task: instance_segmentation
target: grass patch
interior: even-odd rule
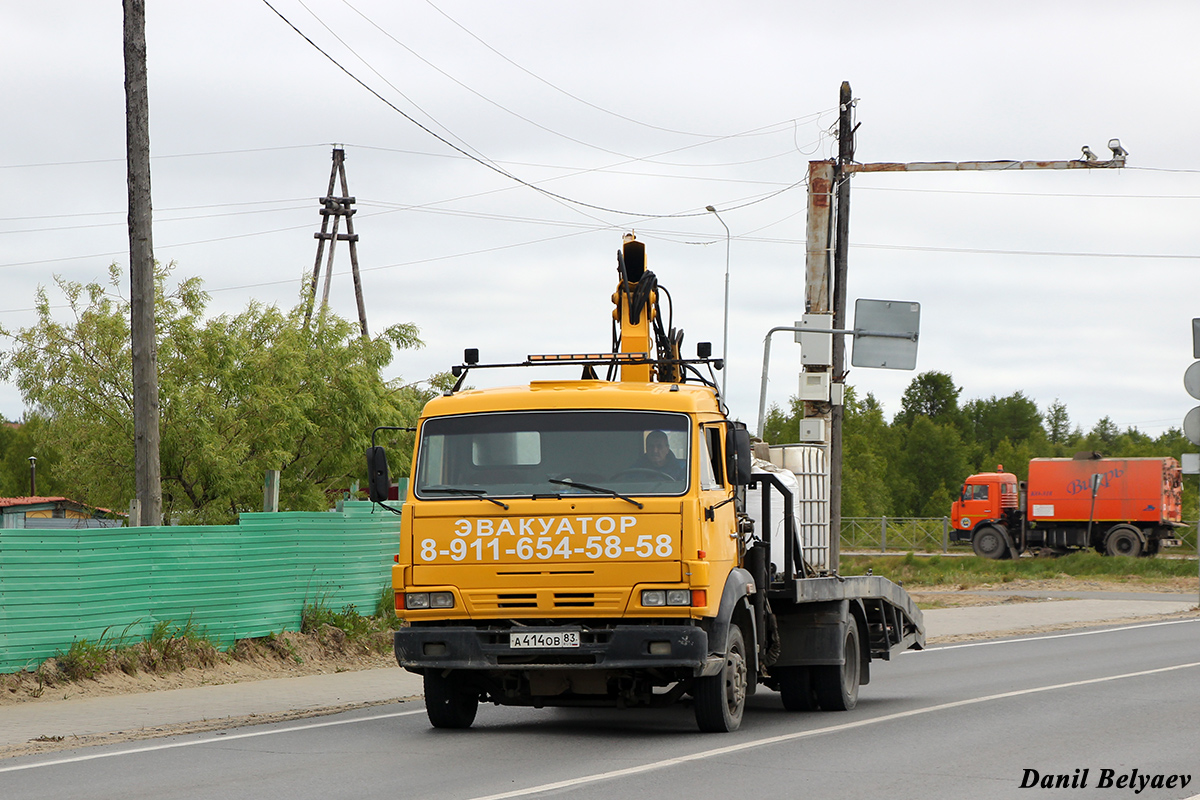
[[[911,553],[901,556],[844,556],[841,560],[841,575],[877,574],[907,586],[971,586],[988,583],[1007,583],[1016,580],[1039,580],[1067,578],[1149,582],[1179,578],[1196,578],[1198,565],[1193,561],[1180,559],[1115,557],[1102,555],[1088,551],[1080,551],[1056,558],[1023,558],[1007,560],[990,560],[975,556],[951,557],[938,556],[918,557]]]
[[[392,647],[392,631],[401,624],[392,607],[392,593],[389,585],[380,595],[376,603],[376,615],[372,617],[362,615],[354,604],[348,604],[336,609],[328,605],[324,596],[318,596],[316,601],[303,607],[301,614],[300,633],[315,635],[323,645],[341,650],[347,645],[356,645],[378,652],[385,652]]]

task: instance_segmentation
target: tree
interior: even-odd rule
[[[1049,442],[1056,445],[1066,444],[1071,437],[1070,419],[1065,405],[1056,398],[1046,411],[1045,418],[1046,431]]]
[[[38,416],[30,415],[20,424],[0,423],[0,497],[22,497],[30,494],[30,456],[36,457],[36,488],[38,496],[70,496],[69,488],[63,484],[57,466],[60,459],[56,451],[38,444],[39,432],[44,423]]]
[[[803,414],[802,404],[797,396],[792,396],[789,401],[789,410],[786,414],[778,405],[772,404],[769,409],[763,423],[763,431],[760,436],[764,441],[773,444],[779,444],[796,442],[799,437],[799,421]]]
[[[901,408],[894,421],[910,428],[917,416],[924,416],[936,422],[949,422],[957,424],[960,418],[958,399],[962,389],[954,385],[951,374],[935,371],[931,371],[919,374],[909,385],[902,396]]]
[[[967,472],[965,449],[957,427],[948,423],[938,423],[926,416],[920,415],[914,419],[911,428],[903,431],[900,451],[891,471],[891,479],[896,491],[892,513],[903,516],[916,516],[931,513],[939,517],[948,513],[948,503],[931,510],[930,501],[940,496],[949,497],[955,494]],[[945,495],[938,495],[939,489],[944,491]]]
[[[421,345],[412,325],[395,325],[374,340],[363,339],[352,324],[326,311],[306,327],[302,303],[287,312],[252,302],[241,314],[203,318],[207,297],[196,277],[179,281],[170,292],[165,288],[171,267],[158,267],[155,275],[162,419],[162,475],[165,517],[190,522],[229,522],[240,512],[260,509],[264,472],[280,469],[280,507],[296,510],[328,508],[327,493],[345,489],[366,476],[363,454],[374,426],[411,424],[428,395],[412,387],[388,386],[379,376],[397,349]],[[120,272],[113,265],[108,286],[57,280],[74,318],[65,324],[54,321],[45,289],[38,289],[36,325],[11,335],[14,349],[0,358],[0,373],[14,379],[27,405],[46,420],[39,440],[61,453],[60,472],[70,476],[74,500],[121,509],[133,495],[133,409],[128,299],[120,295]]]
[[[879,516],[892,513],[893,490],[888,478],[889,458],[893,457],[893,440],[895,436],[884,419],[883,410],[873,394],[868,393],[864,400],[859,401],[853,387],[847,386],[845,392],[843,440],[842,499],[842,517]]]
[[[1116,425],[1108,415],[1100,419],[1084,439],[1084,449],[1098,451],[1106,455],[1114,455],[1115,447],[1120,432]]]

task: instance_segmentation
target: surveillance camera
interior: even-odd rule
[[[1084,159],[1089,162],[1097,161],[1098,158],[1093,151],[1091,151],[1089,146],[1085,145],[1082,148],[1082,152]]]
[[[1128,152],[1122,146],[1119,139],[1114,138],[1109,140],[1108,147],[1112,152],[1115,157],[1123,157],[1128,155]]]

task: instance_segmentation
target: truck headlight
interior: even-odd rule
[[[405,608],[409,610],[440,609],[449,609],[455,607],[454,596],[452,592],[414,592],[405,594]]]
[[[679,606],[692,606],[692,592],[688,589],[678,589],[666,590],[656,589],[654,590],[642,590],[641,595],[641,606],[646,607]]]
[[[641,594],[641,605],[645,607],[657,607],[666,605],[666,592],[663,590],[643,590]]]
[[[673,590],[668,590],[666,594],[666,604],[669,606],[691,606],[691,591],[688,589],[675,589]]]

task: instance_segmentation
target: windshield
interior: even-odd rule
[[[683,494],[688,486],[689,418],[682,414],[618,411],[544,411],[479,414],[428,419],[422,427],[419,447],[415,494],[425,499],[444,499],[464,494],[452,490],[466,490],[483,495],[514,496],[582,494],[598,494],[605,490],[626,494]]]

